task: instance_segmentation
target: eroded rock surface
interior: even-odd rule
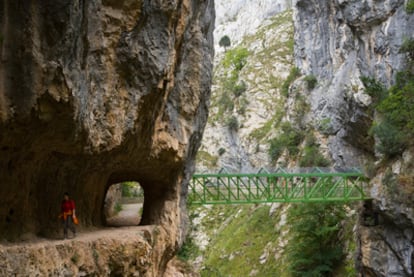
[[[0,271],[0,276],[107,276],[157,276],[158,270],[157,266],[154,262],[161,253],[157,252],[155,239],[160,233],[160,229],[154,226],[144,227],[127,227],[116,229],[107,229],[89,233],[80,234],[76,239],[64,240],[41,240],[23,245],[6,245],[0,248],[0,257],[2,264]]]
[[[160,239],[164,252],[154,263],[159,263],[160,273],[182,238],[180,227],[185,219],[184,197],[186,193],[184,188],[192,172],[195,153],[199,145],[206,119],[210,92],[213,46],[212,36],[214,17],[213,0],[164,1],[160,0],[85,1],[51,0],[43,1],[5,0],[0,6],[0,39],[1,53],[0,76],[0,196],[2,203],[0,210],[0,239],[16,240],[29,233],[49,237],[56,237],[59,226],[56,221],[63,193],[67,190],[76,201],[78,213],[82,226],[100,226],[104,222],[103,207],[106,190],[112,184],[124,181],[137,180],[144,189],[145,203],[141,225],[158,225],[168,230],[166,237]]]

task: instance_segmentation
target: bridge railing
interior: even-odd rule
[[[345,172],[338,172],[316,171],[305,173],[282,171],[271,173],[262,170],[257,173],[252,173],[244,174],[238,173],[194,174],[190,183],[188,199],[190,204],[229,204],[283,202],[318,202],[341,201],[351,201],[368,199],[364,191],[368,179],[359,171]]]

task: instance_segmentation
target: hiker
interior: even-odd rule
[[[63,221],[64,233],[64,239],[68,239],[68,229],[70,229],[73,233],[73,237],[76,237],[76,230],[74,224],[74,218],[76,217],[75,210],[75,204],[73,200],[69,198],[69,194],[65,192],[64,197],[64,198],[61,205],[61,213],[60,217],[61,217]]]

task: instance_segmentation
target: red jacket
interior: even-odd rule
[[[63,214],[73,214],[73,210],[75,210],[75,204],[73,200],[69,199],[70,200],[63,200],[61,206],[61,210]]]

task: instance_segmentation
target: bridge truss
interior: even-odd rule
[[[359,171],[355,169],[349,170],[345,172],[335,172],[316,168],[306,172],[299,170],[295,172],[280,169],[272,174],[262,169],[256,173],[232,173],[220,172],[216,174],[194,174],[189,185],[188,200],[190,204],[231,204],[254,203],[291,202],[319,202],[348,201],[357,201],[369,199],[364,191],[368,181],[366,177]]]

